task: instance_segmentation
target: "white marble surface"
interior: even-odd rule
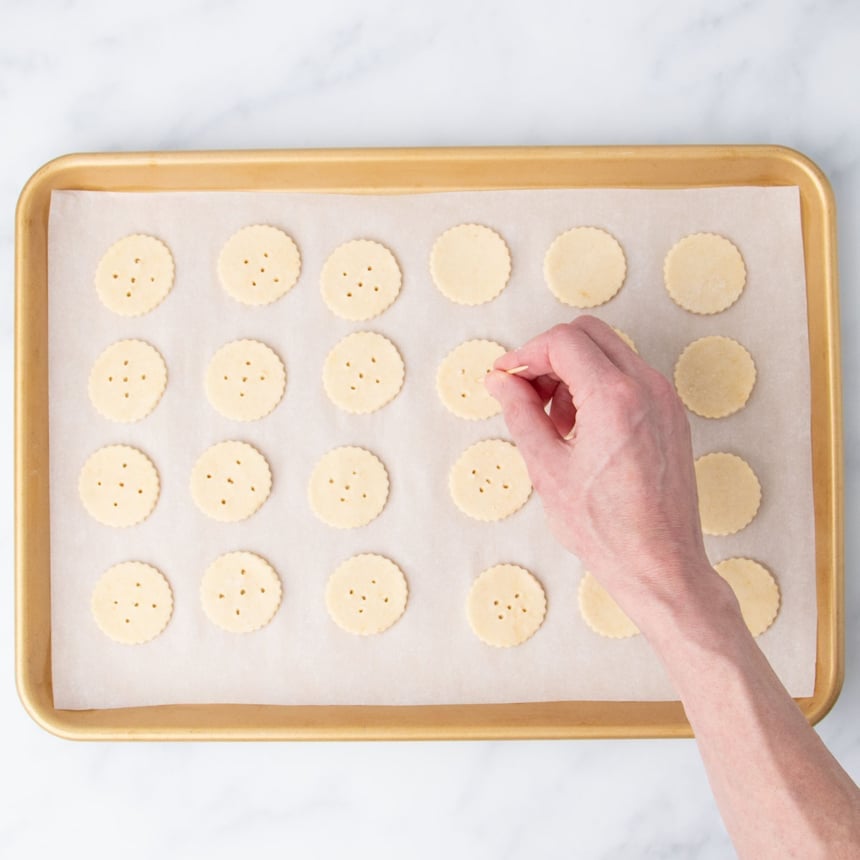
[[[11,487],[12,215],[17,194],[31,172],[54,155],[82,150],[393,145],[738,142],[775,142],[802,149],[822,166],[835,186],[840,213],[847,523],[858,517],[860,417],[856,396],[860,357],[860,254],[855,240],[860,226],[860,114],[855,106],[860,70],[860,5],[851,2],[782,0],[632,0],[600,4],[442,0],[425,4],[382,2],[143,2],[0,0],[0,264],[8,299],[0,305],[6,484]],[[286,856],[529,858],[727,857],[731,853],[693,741],[278,745],[85,745],[59,741],[34,726],[16,700],[12,667],[11,491],[5,492],[1,539],[7,550],[0,651],[0,855],[11,858],[81,855],[92,857],[225,857],[275,851]],[[855,779],[860,779],[860,586],[855,573],[860,554],[857,529],[847,529],[847,675],[842,697],[818,731]]]

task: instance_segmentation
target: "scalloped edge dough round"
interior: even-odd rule
[[[462,453],[453,466],[449,475],[449,488],[452,499],[459,510],[471,518],[484,522],[491,522],[505,519],[520,510],[531,496],[532,486],[525,464],[515,445],[509,441],[497,439],[486,439],[472,445]],[[484,492],[487,487],[502,487],[494,493]],[[499,497],[503,491],[507,498],[506,504],[501,504],[505,499]],[[498,475],[495,485],[492,479]],[[478,493],[473,492],[477,486]]]
[[[198,458],[191,471],[190,491],[195,504],[203,514],[219,522],[239,522],[252,516],[267,500],[271,491],[272,479],[270,467],[264,455],[250,444],[233,439],[210,445]],[[226,477],[219,481],[219,475]]]
[[[485,375],[491,371],[495,361],[508,351],[496,341],[484,339],[473,339],[461,343],[447,354],[438,367],[436,378],[437,393],[443,405],[455,416],[469,420],[485,420],[498,414],[502,411],[499,402],[489,394],[484,384]]]
[[[219,628],[231,633],[247,633],[255,631],[269,624],[279,609],[282,597],[282,587],[280,578],[270,563],[255,553],[244,551],[236,551],[221,554],[207,567],[200,584],[200,597],[203,610],[208,619]]]
[[[674,370],[674,381],[677,392],[688,409],[699,416],[707,418],[723,418],[735,413],[746,405],[756,382],[756,368],[752,356],[742,344],[725,336],[714,335],[700,338],[687,345],[677,360]]]
[[[672,247],[665,257],[663,270],[665,287],[669,295],[678,306],[692,313],[703,315],[710,315],[724,311],[740,298],[746,283],[746,267],[739,249],[727,238],[715,233],[701,232],[685,236]]]
[[[141,562],[129,561],[113,565],[102,576],[93,588],[90,603],[91,612],[95,622],[102,632],[115,642],[130,645],[142,644],[155,638],[163,632],[172,617],[173,599],[171,587],[164,575],[155,567]],[[136,616],[145,613],[145,618],[139,620]]]
[[[124,528],[138,524],[148,518],[158,502],[160,491],[159,475],[152,461],[140,449],[123,445],[107,445],[93,452],[85,462],[79,474],[78,487],[80,498],[89,515],[102,524],[116,528]],[[117,485],[114,494],[108,495],[108,486],[113,483]],[[132,512],[127,516],[121,515],[128,510]]]
[[[93,363],[88,379],[88,395],[93,406],[99,414],[109,420],[121,423],[132,423],[141,420],[152,412],[159,403],[167,385],[167,368],[163,357],[157,349],[144,341],[133,339],[123,339],[106,347]]]
[[[578,308],[592,308],[606,303],[618,293],[625,281],[627,270],[626,258],[622,246],[614,236],[604,229],[588,226],[579,226],[570,229],[557,236],[548,248],[544,260],[544,276],[549,289],[558,300],[567,305]]]
[[[362,331],[349,334],[338,342],[329,352],[324,362],[322,380],[326,394],[335,406],[352,414],[368,414],[376,411],[391,402],[401,391],[405,377],[405,366],[397,347],[387,338],[375,332]]]
[[[253,224],[242,228],[231,235],[220,251],[217,266],[220,283],[228,295],[242,304],[256,307],[268,305],[283,297],[297,282],[301,273],[301,255],[293,238],[281,229],[265,224]],[[249,284],[249,273],[253,269],[255,274]],[[265,275],[263,280],[257,275]]]
[[[336,316],[349,321],[364,321],[377,317],[390,307],[399,295],[402,283],[402,273],[393,252],[383,244],[371,240],[357,239],[341,244],[326,259],[320,275],[320,288],[323,299],[328,307]]]
[[[513,564],[498,564],[484,570],[473,582],[467,598],[467,616],[471,629],[480,640],[486,644],[501,648],[517,646],[531,638],[542,626],[546,613],[546,597],[543,587],[534,575],[524,568]]]
[[[164,300],[173,287],[175,272],[173,256],[165,243],[155,237],[144,234],[132,234],[122,238],[111,245],[98,263],[94,280],[97,293],[103,304],[114,313],[127,317],[137,317],[150,312]],[[148,285],[157,284],[157,288],[147,292],[147,296],[141,296],[139,284]]]
[[[286,371],[280,356],[266,344],[253,339],[241,339],[226,343],[214,353],[207,368],[205,383],[206,395],[213,408],[223,416],[233,420],[247,422],[259,420],[271,413],[282,400],[286,385]],[[245,386],[239,390],[237,400],[235,386],[240,384]]]
[[[750,524],[758,512],[761,500],[761,485],[753,469],[742,457],[725,452],[711,452],[697,458],[694,464],[702,529],[705,534],[715,536],[727,536],[738,532]]]
[[[340,628],[349,633],[364,636],[380,634],[392,626],[402,617],[406,607],[408,595],[408,585],[402,569],[387,557],[371,553],[362,553],[351,557],[338,566],[327,582],[325,596],[326,607],[331,618]]]
[[[316,464],[311,474],[308,485],[308,500],[313,513],[323,522],[335,528],[345,529],[362,527],[374,520],[384,509],[389,495],[389,481],[387,469],[380,459],[366,449],[355,446],[341,446],[328,451]]]
[[[578,587],[578,602],[581,616],[591,630],[603,637],[615,639],[629,638],[640,633],[638,628],[623,611],[612,597],[590,572],[585,572]]]
[[[511,272],[511,257],[507,244],[501,235],[486,226],[473,223],[464,223],[448,229],[436,238],[430,254],[430,269],[432,280],[442,294],[455,303],[470,306],[480,305],[495,299],[507,286]]]
[[[780,595],[779,588],[773,575],[761,564],[751,559],[742,557],[733,557],[722,561],[713,566],[717,573],[730,585],[738,600],[744,620],[753,637],[759,636],[772,625],[778,614],[780,607]]]

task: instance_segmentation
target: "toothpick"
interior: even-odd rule
[[[507,373],[511,375],[515,375],[523,372],[528,369],[528,365],[521,365],[505,371]]]

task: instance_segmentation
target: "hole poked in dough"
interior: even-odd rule
[[[520,566],[512,564],[500,564],[484,570],[474,582],[467,598],[467,616],[473,632],[485,643],[497,647],[510,647],[522,644],[534,635],[542,624],[546,613],[546,597],[542,586],[530,572]]]
[[[326,588],[326,606],[331,617],[337,625],[346,631],[358,635],[375,635],[388,629],[400,618],[405,609],[408,592],[406,580],[402,570],[391,560],[377,554],[359,554],[348,559],[337,568],[329,579]]]
[[[211,518],[223,522],[236,522],[246,519],[256,512],[268,498],[272,484],[271,472],[265,457],[251,445],[238,441],[225,441],[212,446],[202,453],[192,469],[190,484],[191,493],[195,503],[202,512]]]
[[[318,461],[311,475],[308,486],[308,497],[311,508],[319,519],[336,528],[356,528],[368,524],[382,512],[388,498],[389,482],[387,471],[381,461],[369,451],[357,447],[345,446],[331,450]]]
[[[380,243],[368,240],[352,240],[337,247],[325,262],[320,277],[320,286],[322,297],[331,311],[341,318],[353,321],[364,321],[380,315],[394,302],[400,291],[402,278],[400,269],[394,256],[389,249]]]
[[[491,439],[479,442],[464,451],[455,463],[449,476],[449,487],[452,498],[458,508],[466,515],[481,521],[492,521],[504,519],[517,511],[527,502],[533,489],[523,460],[515,446],[506,440]]]
[[[246,305],[257,306],[270,304],[285,295],[297,282],[301,269],[301,259],[299,251],[293,239],[280,229],[269,225],[253,225],[242,228],[232,235],[221,250],[218,261],[218,273],[222,286],[231,297]]]
[[[325,361],[323,369],[323,384],[327,395],[334,404],[345,411],[356,414],[365,414],[376,411],[396,397],[403,385],[405,374],[404,364],[396,347],[385,337],[373,332],[357,332],[347,336],[332,348]]]
[[[174,280],[174,261],[171,253],[165,244],[155,237],[142,234],[133,234],[119,240],[110,246],[98,264],[95,275],[95,287],[101,301],[109,309],[120,316],[134,317],[149,313],[162,302],[171,290]]]
[[[489,418],[501,412],[500,404],[489,393],[484,385],[484,379],[493,367],[493,363],[507,351],[495,341],[476,339],[464,342],[448,353],[439,366],[436,379],[437,392],[444,406],[456,416],[470,420],[480,420]]]

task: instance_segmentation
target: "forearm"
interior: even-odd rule
[[[741,857],[759,858],[780,857],[856,857],[860,851],[860,792],[813,731],[772,670],[744,624],[730,591],[714,578],[709,580],[707,592],[681,606],[666,608],[667,618],[648,634],[677,689],[693,729],[723,818]]]

